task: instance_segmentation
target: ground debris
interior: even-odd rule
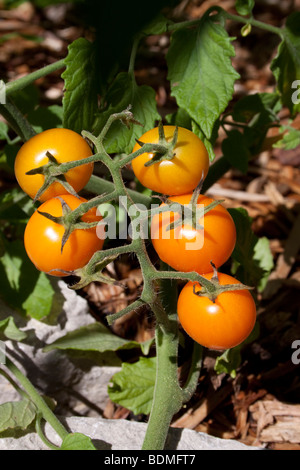
[[[255,423],[257,438],[261,443],[277,443],[300,444],[300,405],[289,404],[281,402],[275,399],[266,399],[264,400],[260,400],[250,406],[249,410]]]

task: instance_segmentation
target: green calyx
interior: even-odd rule
[[[204,178],[202,177],[199,183],[193,192],[190,202],[187,206],[184,206],[179,203],[170,201],[166,201],[169,205],[170,209],[174,212],[179,212],[180,214],[184,214],[184,219],[181,217],[174,221],[167,227],[167,231],[172,230],[179,226],[183,225],[190,226],[196,230],[201,230],[205,228],[199,222],[207,213],[223,202],[223,200],[214,201],[204,207],[198,204],[198,199],[200,195]]]
[[[35,175],[40,174],[44,176],[44,182],[43,184],[35,196],[33,202],[36,202],[48,188],[52,183],[57,182],[61,184],[69,193],[77,197],[79,197],[74,189],[67,181],[65,177],[65,173],[61,168],[61,164],[59,164],[53,155],[47,150],[46,155],[49,161],[48,163],[42,166],[28,171],[25,175]]]
[[[218,277],[218,272],[215,265],[211,261],[211,265],[213,270],[213,276],[209,281],[205,279],[205,283],[201,286],[201,282],[199,282],[200,290],[196,291],[196,284],[193,284],[193,291],[194,295],[201,297],[208,297],[214,304],[218,296],[225,292],[231,291],[244,290],[250,290],[253,288],[240,283],[236,284],[232,284],[220,285]]]
[[[153,164],[162,162],[167,160],[171,160],[175,157],[175,152],[174,150],[177,142],[178,136],[178,127],[176,126],[172,139],[169,143],[165,136],[163,125],[161,120],[158,127],[159,133],[159,140],[158,144],[152,144],[153,148],[153,153],[154,155],[151,160],[147,161],[145,164],[146,167],[152,166]],[[138,144],[142,147],[145,145],[142,141],[136,140]]]
[[[74,212],[69,206],[63,199],[62,197],[58,196],[62,206],[62,212],[63,212],[62,216],[53,216],[52,214],[38,210],[38,213],[43,216],[55,223],[62,225],[65,229],[64,234],[62,238],[61,251],[62,252],[65,245],[69,237],[74,230],[79,229],[87,229],[92,228],[98,225],[100,221],[90,222],[85,222],[81,220],[81,216],[74,216]]]
[[[73,273],[78,279],[78,281],[70,286],[68,286],[72,289],[77,290],[86,286],[95,281],[110,284],[115,284],[123,285],[103,272],[107,265],[114,261],[118,256],[118,254],[104,257],[101,256],[103,252],[96,252],[87,265],[82,268],[78,269]]]

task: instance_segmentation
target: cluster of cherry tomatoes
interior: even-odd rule
[[[94,253],[102,248],[104,241],[96,236],[96,227],[84,230],[76,229],[71,233],[62,249],[62,242],[65,231],[65,227],[46,217],[42,213],[49,214],[54,217],[61,217],[63,213],[63,208],[76,209],[85,199],[69,194],[66,188],[58,181],[54,181],[41,195],[38,199],[42,203],[29,219],[24,234],[24,241],[26,252],[33,263],[39,270],[54,276],[67,276],[71,272],[84,266],[90,259]],[[15,159],[15,177],[22,188],[33,200],[46,179],[42,173],[32,174],[27,173],[49,164],[49,153],[59,163],[63,163],[83,159],[92,155],[92,151],[85,139],[72,130],[60,128],[45,130],[28,140],[20,149]],[[93,163],[79,166],[70,170],[64,174],[65,180],[78,192],[87,184],[93,172]],[[81,219],[85,222],[93,222],[101,219],[95,208],[88,211]]]
[[[66,210],[74,210],[85,200],[70,193],[63,182],[67,182],[77,193],[86,185],[93,172],[93,163],[75,167],[58,178],[54,178],[52,184],[37,197],[41,204],[28,221],[24,236],[25,248],[30,259],[39,270],[55,276],[65,276],[86,265],[94,253],[103,247],[104,240],[97,236],[96,227],[73,230],[63,245],[62,242],[66,228],[54,218],[60,218]],[[234,222],[228,211],[220,204],[215,205],[213,200],[199,193],[193,207],[201,206],[205,210],[199,218],[194,221],[182,219],[178,211],[172,211],[171,206],[153,216],[151,223],[151,239],[159,258],[177,271],[190,272],[194,271],[210,280],[213,276],[212,263],[217,269],[230,258],[236,242],[236,232]],[[144,134],[133,148],[134,153],[144,143],[161,144],[163,131],[163,142],[168,149],[168,154],[160,156],[156,153],[143,153],[132,160],[132,170],[142,185],[168,197],[169,202],[178,203],[182,207],[190,205],[195,189],[209,171],[209,157],[203,142],[189,130],[172,126],[152,129]],[[201,286],[197,283],[188,282],[181,291],[178,301],[178,317],[183,328],[196,342],[213,349],[228,349],[241,343],[252,331],[256,318],[255,302],[247,289],[224,292],[213,300],[201,294]],[[45,181],[45,173],[51,176],[51,161],[62,163],[84,159],[93,154],[90,146],[80,135],[68,129],[57,128],[45,131],[31,138],[20,148],[15,161],[15,175],[20,186],[31,198],[35,199]],[[81,218],[85,222],[96,222],[101,220],[94,207]],[[219,272],[218,279],[220,285],[239,283],[236,279]]]
[[[196,202],[197,207],[201,205],[204,210],[194,224],[179,213],[170,209],[155,215],[151,223],[151,235],[152,243],[160,259],[177,271],[190,272],[194,271],[210,280],[214,274],[212,263],[217,269],[230,258],[236,243],[236,229],[231,215],[221,204],[215,205],[213,200],[200,194]],[[212,300],[207,296],[201,294],[201,287],[198,283],[188,282],[180,293],[177,306],[179,321],[186,332],[197,342],[206,347],[218,350],[229,349],[243,342],[250,335],[256,320],[256,310],[255,303],[248,289],[234,290],[220,293],[217,298]],[[192,132],[183,128],[178,128],[178,135],[171,159],[164,159],[149,166],[144,164],[154,158],[153,154],[145,153],[132,161],[133,170],[137,178],[144,186],[168,196],[168,202],[179,203],[181,207],[191,205],[193,193],[199,182],[206,177],[209,167],[209,157],[203,142]],[[144,134],[139,140],[143,143],[156,143],[160,140],[158,127]],[[218,281],[220,285],[239,283],[236,279],[223,273],[218,273]],[[163,126],[166,140],[171,139],[175,131],[175,126]],[[205,208],[211,205],[211,209],[205,212]],[[137,143],[133,151],[140,147]]]

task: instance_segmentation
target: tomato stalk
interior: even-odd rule
[[[57,61],[43,67],[25,76],[19,78],[10,82],[6,83],[6,92],[8,97],[12,93],[14,93],[23,89],[37,80],[48,75],[57,70],[61,69],[65,67],[65,59],[61,59]]]
[[[50,425],[54,429],[58,435],[62,440],[69,434],[63,425],[54,414],[47,404],[43,397],[39,394],[34,386],[30,381],[9,357],[6,355],[5,361],[5,365],[10,372],[16,378],[23,388],[26,393],[27,397],[33,402],[37,409],[39,417],[43,417]],[[6,354],[9,352],[6,348]]]
[[[4,117],[11,127],[22,140],[25,141],[29,139],[35,135],[35,131],[34,130],[28,121],[25,117],[8,97],[6,104],[0,104],[0,114]]]
[[[178,349],[178,325],[176,315],[176,298],[177,282],[171,279],[172,271],[167,271],[170,277],[165,276],[153,266],[146,251],[142,224],[137,220],[138,234],[132,241],[130,245],[96,253],[86,267],[76,273],[80,278],[79,283],[72,287],[76,288],[99,278],[106,260],[122,252],[132,252],[136,255],[140,265],[144,281],[143,289],[140,298],[136,299],[133,303],[115,314],[107,317],[107,321],[110,325],[117,319],[146,305],[152,310],[156,318],[156,326],[155,339],[157,358],[156,381],[152,408],[144,442],[143,449],[163,449],[171,421],[174,415],[193,392],[198,382],[199,367],[194,367],[190,374],[189,379],[184,389],[180,387],[177,376],[178,366],[176,360]],[[114,197],[126,196],[126,208],[129,214],[130,208],[136,204],[130,196],[127,189],[124,185],[121,174],[121,168],[137,155],[146,149],[142,149],[137,152],[118,161],[113,161],[108,155],[104,155],[103,162],[109,167],[115,190],[107,196]],[[104,131],[97,139],[85,133],[86,137],[90,138],[99,153],[104,151],[103,141],[105,133]],[[95,200],[81,205],[73,212],[77,215],[94,204]],[[197,357],[193,364],[199,364],[199,357]],[[130,215],[131,221],[135,221],[135,217]],[[118,117],[114,116],[109,123]],[[148,217],[147,209],[144,217]],[[159,288],[160,295],[156,295]],[[105,126],[107,131],[110,126]]]

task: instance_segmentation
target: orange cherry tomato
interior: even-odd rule
[[[198,283],[188,282],[183,288],[179,296],[177,306],[178,317],[181,325],[188,335],[198,343],[205,347],[216,350],[224,350],[232,348],[240,344],[249,336],[253,329],[256,321],[256,308],[254,300],[249,291],[245,289],[225,292],[219,294],[214,303],[207,296],[198,296],[193,291],[193,284],[196,288],[196,292],[201,291],[201,287]],[[233,284],[240,282],[231,276],[222,273],[218,273],[218,277],[220,285]],[[203,276],[210,280],[214,273],[210,273]]]
[[[67,203],[71,210],[76,209],[85,199],[76,197],[72,195],[65,195],[53,198],[46,201],[33,214],[29,220],[24,232],[24,242],[26,251],[30,259],[38,270],[42,271],[54,276],[66,276],[70,274],[75,270],[85,266],[95,252],[103,248],[104,236],[99,238],[96,234],[101,235],[101,230],[97,232],[97,227],[86,229],[77,229],[72,231],[61,252],[62,238],[65,230],[63,225],[57,223],[50,220],[37,211],[45,212],[57,217],[62,216],[62,204],[61,199]],[[92,222],[103,219],[96,214],[96,208],[92,208],[80,219],[85,222]]]
[[[18,183],[25,193],[33,199],[44,182],[44,175],[40,174],[30,175],[25,174],[30,170],[35,169],[48,164],[49,160],[45,153],[49,152],[56,159],[58,163],[62,163],[79,160],[83,159],[92,155],[92,150],[84,138],[77,133],[71,130],[62,128],[54,128],[42,132],[34,136],[24,143],[18,152],[15,161],[15,175]],[[64,176],[69,184],[78,192],[88,183],[93,171],[93,163],[81,165],[66,172]],[[39,199],[42,202],[53,197],[69,193],[59,182],[53,182],[41,196]]]
[[[166,160],[155,163],[149,166],[145,166],[145,163],[151,160],[155,154],[151,153],[144,153],[132,160],[132,168],[136,177],[142,185],[154,191],[168,195],[178,195],[191,192],[196,188],[202,177],[205,178],[208,172],[209,166],[209,160],[208,153],[204,144],[194,133],[187,129],[178,127],[178,138],[174,150],[175,156],[170,160]],[[159,132],[157,127],[148,131],[138,139],[144,143],[159,143]],[[176,127],[174,126],[164,126],[164,131],[167,141],[171,141]],[[133,149],[133,153],[141,147],[138,142]]]
[[[200,274],[211,272],[212,268],[211,261],[218,268],[226,262],[231,255],[236,243],[236,230],[234,222],[228,211],[220,204],[198,219],[199,224],[203,226],[203,229],[197,228],[193,228],[191,224],[184,222],[184,211],[182,217],[183,223],[177,227],[168,231],[168,226],[182,216],[172,210],[153,215],[151,223],[151,235],[152,243],[160,259],[176,270],[186,272],[196,271]],[[169,198],[170,201],[179,203],[182,205],[189,205],[191,200],[192,194],[178,196]],[[213,199],[200,195],[197,202],[205,207],[212,203]]]

